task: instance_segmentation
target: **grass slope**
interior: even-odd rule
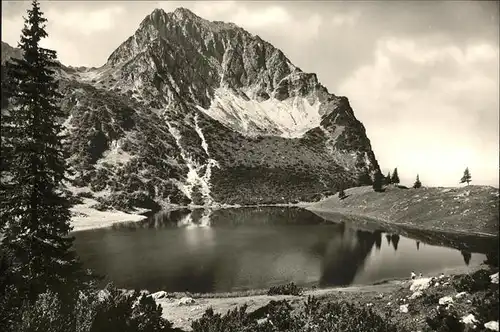
[[[482,235],[498,236],[499,224],[499,189],[488,186],[475,186],[471,185],[459,188],[446,188],[438,187],[434,188],[404,189],[391,186],[387,187],[385,192],[381,193],[374,192],[371,187],[358,187],[345,190],[347,197],[341,201],[336,194],[307,208],[312,211],[325,211],[362,216],[372,218],[389,223],[425,230],[429,230]]]

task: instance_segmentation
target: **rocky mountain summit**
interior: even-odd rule
[[[335,191],[342,185],[354,186],[359,172],[372,173],[379,168],[363,125],[355,117],[347,98],[334,95],[319,83],[315,74],[302,72],[279,49],[233,24],[206,20],[183,8],[170,13],[157,8],[143,20],[136,32],[117,48],[101,68],[78,68],[61,66],[57,69],[61,91],[64,95],[61,105],[67,114],[65,121],[71,167],[75,170],[74,185],[88,189],[101,203],[100,208],[113,207],[124,210],[136,207],[157,208],[170,204],[193,205],[283,203],[318,199],[322,193]],[[2,63],[9,57],[21,55],[2,44]]]

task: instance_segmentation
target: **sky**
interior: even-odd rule
[[[470,167],[472,183],[499,186],[499,2],[475,1],[373,1],[369,2],[313,1],[236,1],[162,1],[41,1],[41,6],[48,20],[47,29],[50,36],[43,41],[43,46],[57,50],[60,61],[65,65],[98,67],[104,64],[113,50],[134,33],[143,19],[156,8],[172,11],[178,7],[186,7],[205,19],[232,22],[259,36],[281,49],[292,62],[306,72],[314,72],[331,93],[348,97],[356,116],[364,125],[381,169],[385,174],[397,167],[402,184],[412,185],[417,174],[425,186],[458,186],[465,167]],[[2,1],[2,40],[16,47],[23,23],[22,18],[31,2]]]

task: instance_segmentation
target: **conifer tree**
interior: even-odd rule
[[[421,188],[422,184],[419,179],[419,175],[417,174],[416,180],[413,186],[413,188],[417,189],[420,188]]]
[[[345,198],[346,198],[346,196],[343,186],[342,186],[339,191],[338,194],[339,199],[341,199],[341,200]]]
[[[0,207],[1,219],[0,230],[4,235],[1,246],[7,262],[7,273],[14,284],[22,300],[34,303],[38,295],[48,290],[58,293],[63,297],[74,290],[73,284],[82,271],[80,263],[72,249],[73,238],[69,237],[71,216],[69,199],[64,193],[64,184],[66,168],[65,155],[60,134],[62,127],[58,120],[65,116],[57,104],[61,95],[57,92],[58,84],[54,76],[56,52],[39,46],[41,39],[47,37],[45,29],[45,19],[40,9],[39,3],[35,0],[28,12],[18,47],[23,51],[23,57],[19,59],[11,59],[6,65],[8,80],[4,87],[11,98],[12,105],[7,112],[2,112],[2,125],[1,129],[2,145],[2,185],[0,191]]]
[[[395,184],[399,184],[400,182],[399,175],[398,177],[398,172],[397,168],[395,168],[392,174],[391,181],[391,183]]]
[[[381,192],[383,191],[383,187],[384,177],[380,171],[376,171],[374,175],[373,183],[372,188],[377,192]]]
[[[392,184],[391,183],[391,175],[389,171],[386,177],[385,176],[385,181],[386,185]]]
[[[368,171],[366,170],[362,170],[358,175],[357,181],[358,179],[358,185],[362,186],[367,185],[372,185],[373,183],[372,179]]]
[[[468,186],[471,181],[471,175],[469,170],[467,166],[467,168],[465,170],[460,182],[461,183],[467,183]]]

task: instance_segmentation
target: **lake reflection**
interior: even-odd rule
[[[337,224],[330,222],[309,211],[297,208],[270,208],[250,208],[211,210],[181,210],[157,213],[141,223],[121,224],[112,228],[79,232],[75,233],[75,248],[86,266],[105,276],[119,287],[155,290],[202,292],[220,292],[254,288],[263,288],[292,281],[301,285],[337,286],[358,283],[371,283],[386,279],[406,277],[412,272],[433,273],[464,265],[478,265],[486,259],[485,255],[466,252],[444,247],[433,246],[394,234],[356,229],[340,217]]]

